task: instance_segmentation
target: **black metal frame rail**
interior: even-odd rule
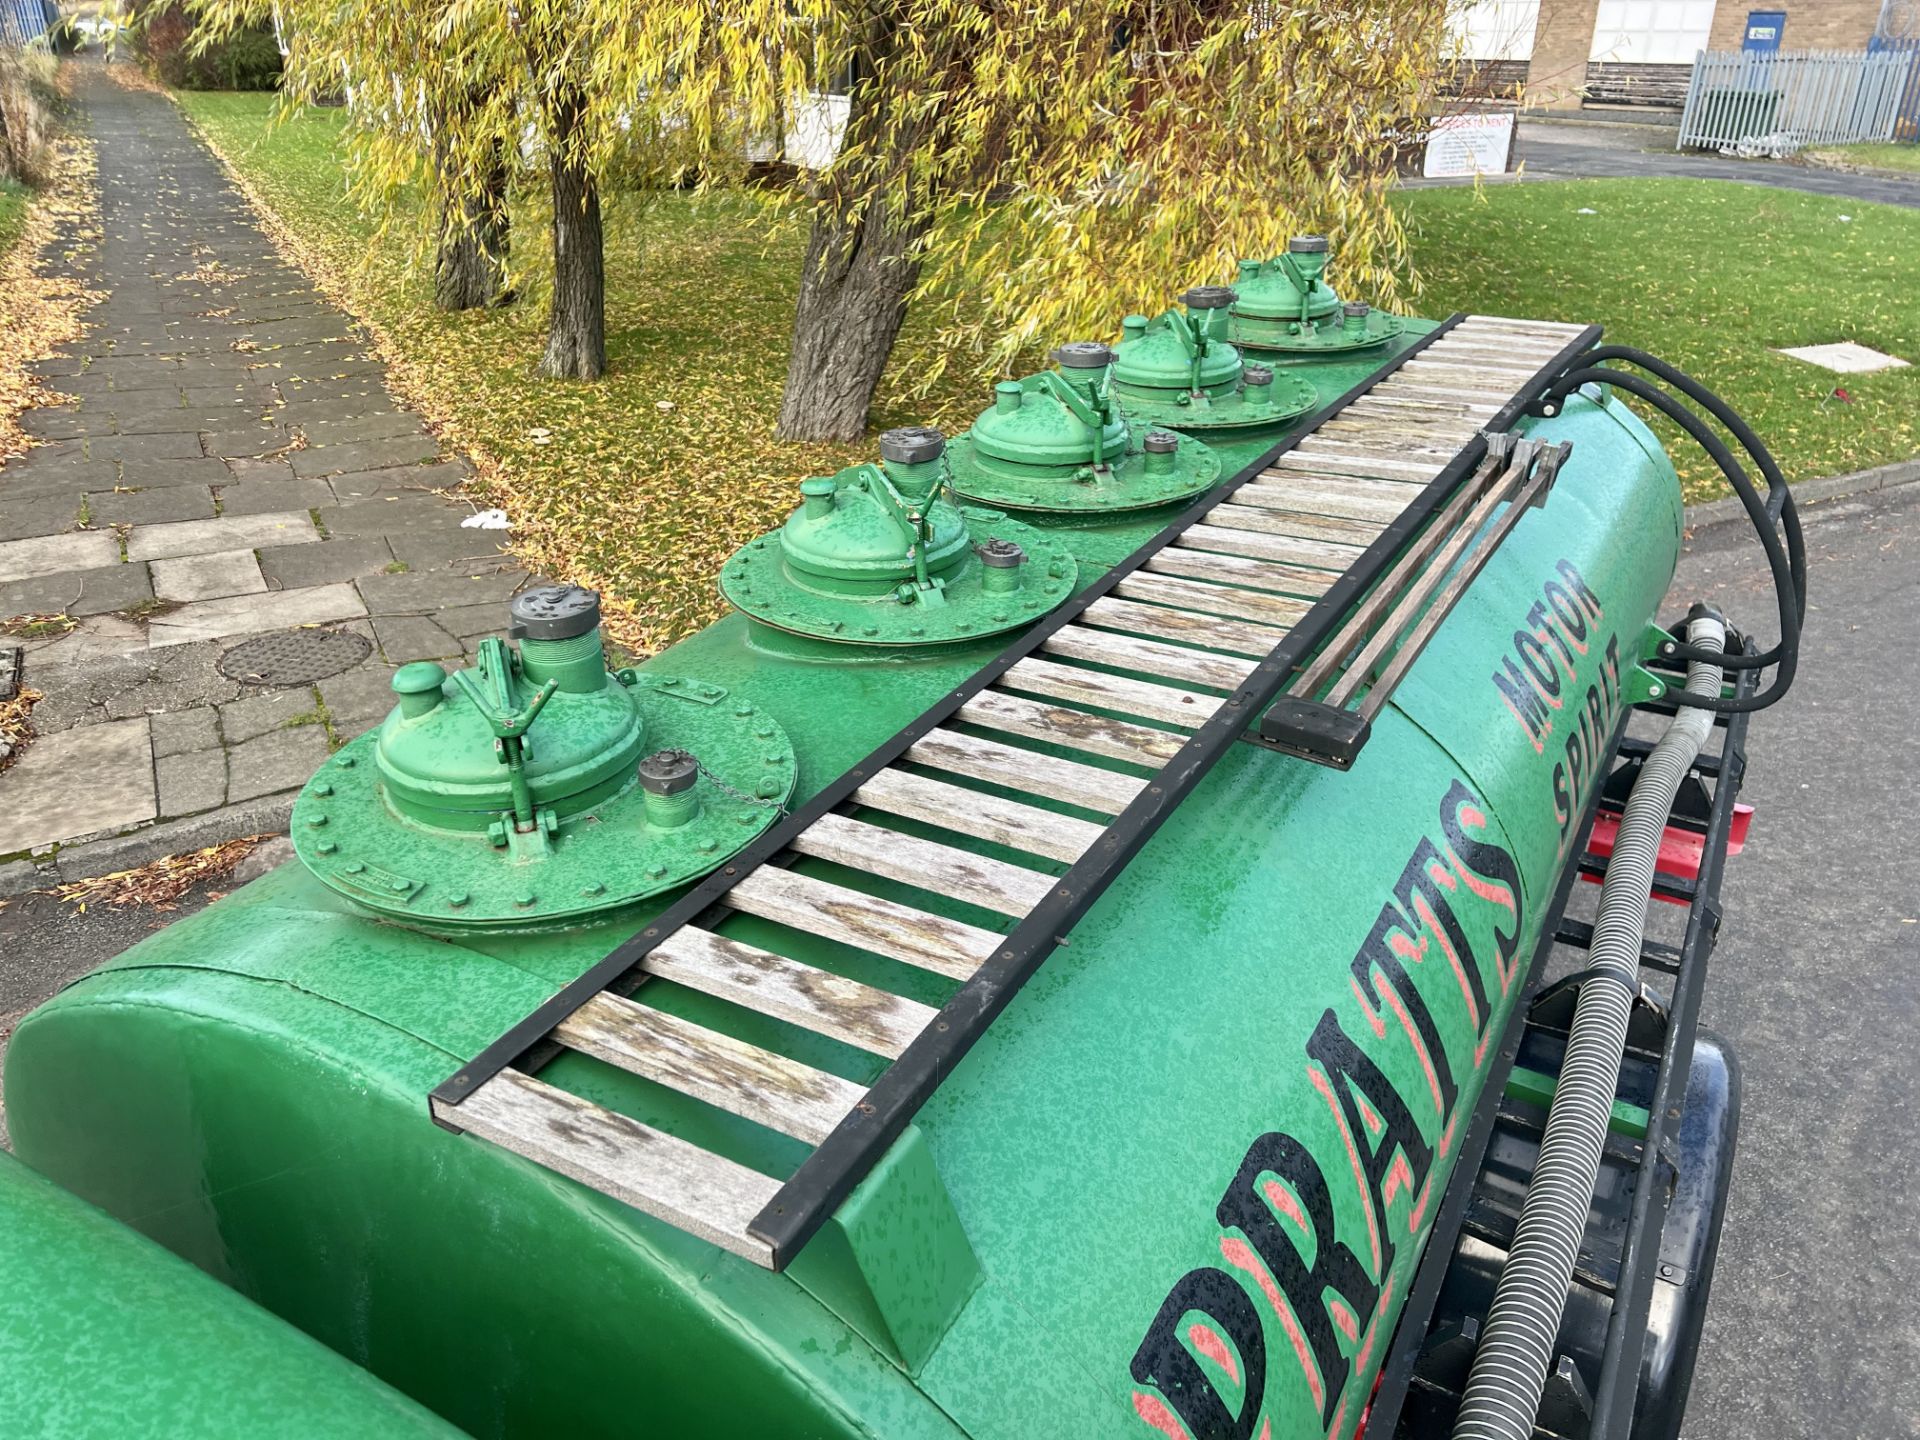
[[[1723,914],[1719,895],[1735,808],[1745,775],[1745,741],[1750,714],[1740,713],[1715,719],[1724,736],[1718,754],[1702,753],[1691,773],[1716,780],[1697,881],[1655,886],[1655,893],[1685,898],[1690,908],[1679,947],[1648,941],[1642,948],[1641,966],[1675,976],[1649,1115],[1649,1132],[1642,1144],[1617,1285],[1613,1293],[1588,1440],[1627,1436],[1633,1422],[1662,1229],[1666,1218],[1665,1187],[1656,1183],[1655,1168],[1670,1161],[1682,1117],[1677,1101],[1691,1068],[1705,975]],[[1586,949],[1593,927],[1564,916],[1568,901],[1581,875],[1604,874],[1604,864],[1590,864],[1586,851],[1594,822],[1602,808],[1604,785],[1597,784],[1578,833],[1575,849],[1562,871],[1525,984],[1476,1106],[1371,1402],[1367,1429],[1386,1440],[1394,1434],[1434,1319],[1434,1311],[1456,1254],[1468,1212],[1547,959],[1557,944]],[[1627,716],[1622,716],[1608,762],[1647,754],[1648,744],[1624,736]],[[1733,692],[1743,698],[1757,687],[1758,672],[1742,672]],[[1671,703],[1650,702],[1634,709],[1672,715]]]
[[[1047,899],[1029,913],[872,1086],[866,1099],[812,1152],[747,1228],[770,1247],[773,1268],[784,1267],[902,1132],[909,1120],[1147,840],[1275,698],[1293,672],[1329,638],[1350,606],[1363,596],[1481,459],[1487,443],[1477,436],[1465,446],[1349,568],[1058,882]],[[1372,390],[1468,317],[1457,312],[1306,421],[1255,461],[1215,487],[1134,553],[1031,627],[971,678],[879,747],[450,1076],[431,1094],[435,1122],[458,1131],[457,1104],[506,1067],[535,1072],[559,1051],[550,1031],[599,992],[636,985],[642,960],[670,933],[720,913],[735,880],[774,860],[807,826],[850,800],[856,790],[1083,612],[1347,405]],[[1507,430],[1602,334],[1592,325],[1568,343],[1481,428],[1489,433]]]

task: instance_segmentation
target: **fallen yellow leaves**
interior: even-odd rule
[[[181,897],[201,883],[227,876],[267,835],[252,835],[176,856],[164,857],[144,866],[55,886],[53,893],[82,914],[90,904],[104,904],[118,907],[142,905],[162,910],[172,909]]]
[[[32,364],[48,357],[83,334],[82,311],[100,297],[70,278],[40,273],[37,262],[64,228],[79,243],[89,243],[99,235],[92,146],[79,137],[67,136],[57,146],[52,185],[35,198],[17,244],[0,261],[0,458],[22,452],[34,443],[19,426],[18,417],[28,409],[61,402],[54,389],[29,369]]]
[[[0,773],[16,762],[26,748],[33,735],[30,713],[35,703],[43,697],[41,692],[30,689],[21,689],[13,698],[0,702]]]

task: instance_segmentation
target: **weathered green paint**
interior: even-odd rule
[[[458,1432],[330,1350],[0,1152],[0,1431],[15,1437],[41,1436],[69,1440],[122,1440],[128,1436],[363,1437],[454,1437]]]
[[[1681,515],[1677,479],[1648,434],[1622,407],[1579,400],[1532,433],[1575,441],[1550,503],[1525,517],[1403,683],[1352,772],[1341,774],[1245,745],[1223,759],[919,1113],[914,1130],[792,1271],[772,1274],[425,1118],[426,1090],[632,929],[633,916],[447,942],[365,918],[302,870],[289,866],[153,937],[21,1022],[8,1056],[9,1119],[23,1155],[479,1435],[625,1433],[1148,1437],[1165,1389],[1133,1373],[1144,1343],[1166,1328],[1231,1407],[1241,1393],[1192,1343],[1181,1277],[1219,1270],[1260,1326],[1264,1414],[1275,1436],[1351,1435],[1452,1163],[1452,1149],[1514,995],[1512,968],[1532,944],[1568,838],[1561,810],[1592,790],[1582,735],[1620,693],[1608,649],[1628,658],[1673,573]],[[775,651],[738,615],[651,660],[642,673],[716,685],[782,719],[801,754],[798,795],[810,794],[975,669],[995,643],[906,656],[839,646],[840,662]],[[1264,1288],[1250,1233],[1218,1218],[1249,1149],[1283,1133],[1323,1172],[1335,1242],[1359,1256],[1377,1303],[1353,1307],[1354,1339],[1332,1331],[1346,1382],[1317,1398]],[[584,1058],[567,1055],[544,1078],[778,1176],[799,1162],[800,1145]],[[650,1002],[856,1080],[876,1073],[878,1060],[656,981]],[[937,1004],[951,983],[734,916],[724,932]],[[1532,610],[1581,579],[1582,650],[1534,637],[1557,694],[1512,710],[1496,681],[1522,632],[1567,633]],[[1307,1049],[1330,1024],[1377,1070],[1358,1121],[1328,1104]],[[1378,968],[1354,967],[1407,885],[1423,905],[1445,902],[1456,932],[1404,913],[1406,992],[1390,1001]],[[1347,1159],[1370,1113],[1432,1160],[1375,1199]],[[1151,533],[1160,517],[1144,514],[1049,530],[1080,558],[1082,582]],[[1366,368],[1329,359],[1304,371],[1330,400]],[[1438,1055],[1413,1045],[1409,996],[1431,1017]],[[1308,1246],[1273,1208],[1261,1241]],[[1220,447],[1235,469],[1268,442]],[[1436,1105],[1441,1060],[1457,1093]]]
[[[1240,260],[1234,287],[1237,293],[1227,337],[1245,350],[1302,355],[1338,355],[1380,346],[1403,333],[1407,323],[1399,317],[1361,307],[1356,315],[1345,313],[1339,297],[1323,278],[1330,256],[1324,237],[1300,237],[1291,242],[1287,251],[1268,260]]]
[[[399,704],[379,727],[329,757],[297,798],[290,826],[298,855],[323,882],[358,905],[411,923],[452,931],[555,924],[644,901],[710,870],[771,825],[798,778],[794,750],[779,722],[751,701],[705,681],[628,670],[609,675],[598,629],[565,640],[483,641],[476,668],[447,676],[437,664],[408,664],[394,676]],[[664,750],[686,751],[703,767],[691,788],[669,799],[644,793],[635,776],[641,756]]]
[[[1008,509],[1082,515],[1141,510],[1164,506],[1204,491],[1221,476],[1221,458],[1208,447],[1186,436],[1130,425],[1110,378],[1110,364],[1063,368],[997,384],[995,402],[948,448],[955,491],[971,500]],[[1112,355],[1104,346],[1077,347]]]
[[[802,502],[778,532],[752,539],[724,562],[720,587],[730,602],[762,624],[801,636],[836,642],[882,646],[948,646],[1023,627],[1065,599],[1075,587],[1075,562],[1066,548],[1002,513],[953,503],[944,453],[921,464],[866,464],[801,482]]]
[[[1318,404],[1315,387],[1294,375],[1276,375],[1268,366],[1244,367],[1238,350],[1227,342],[1228,315],[1224,306],[1236,293],[1224,287],[1203,287],[1186,298],[1205,302],[1185,310],[1171,310],[1153,320],[1134,314],[1123,320],[1123,339],[1116,349],[1110,385],[1130,421],[1204,432],[1276,425],[1305,414]]]

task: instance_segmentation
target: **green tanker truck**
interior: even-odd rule
[[[1687,413],[1719,402],[1576,326],[1457,315],[1240,368],[1207,296],[1120,343],[1063,346],[1057,370],[999,387],[969,435],[889,431],[874,463],[803,482],[793,520],[742,548],[718,577],[736,613],[635,667],[609,668],[592,593],[551,586],[517,595],[469,668],[402,667],[392,715],[324,763],[294,808],[297,861],[148,939],[24,1019],[6,1057],[9,1124],[27,1161],[474,1435],[1007,1437],[1433,1435],[1474,1423],[1492,1393],[1474,1358],[1520,1347],[1519,1433],[1670,1435],[1683,1406],[1738,1111],[1731,1064],[1694,1024],[1741,773],[1746,717],[1788,681],[1804,583],[1795,521],[1770,458],[1740,427],[1768,494],[1720,447],[1780,568],[1782,641],[1769,652],[1704,612],[1662,627],[1683,521],[1675,471],[1622,392]],[[1600,1126],[1564,1277],[1526,1192],[1580,1182],[1560,1132]],[[1506,1290],[1541,1269],[1562,1298],[1545,1327],[1509,1324]],[[1644,926],[1649,894],[1683,926],[1670,944]],[[1592,924],[1569,901],[1582,878],[1604,881]],[[1150,421],[1128,411],[1146,382],[1161,389]]]
[[[69,1440],[102,1440],[130,1435],[288,1437],[351,1435],[369,1440],[451,1440],[458,1432],[317,1343],[0,1153],[0,1429],[9,1436]]]

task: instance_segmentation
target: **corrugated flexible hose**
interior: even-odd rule
[[[1660,842],[1681,782],[1710,734],[1714,718],[1707,710],[1682,707],[1645,762],[1629,796],[1605,875],[1594,932],[1563,1063],[1531,1183],[1482,1333],[1452,1435],[1455,1440],[1526,1440],[1531,1437],[1594,1191],[1639,981],[1638,965]],[[1723,650],[1727,631],[1719,617],[1696,610],[1688,625],[1688,641],[1700,650]],[[1697,660],[1688,664],[1687,691],[1704,696],[1720,696],[1723,672],[1716,664]]]

